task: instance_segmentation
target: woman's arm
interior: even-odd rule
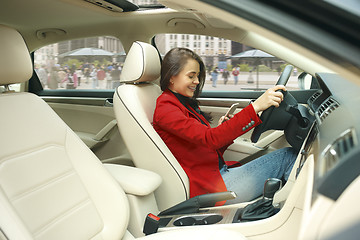
[[[188,117],[178,104],[171,101],[159,101],[154,115],[154,124],[158,125],[163,130],[187,141],[194,144],[202,144],[214,149],[218,149],[228,144],[235,139],[260,123],[260,120],[254,110],[253,106],[251,104],[238,113],[234,115],[234,117],[215,128],[208,127],[199,122],[196,118]]]

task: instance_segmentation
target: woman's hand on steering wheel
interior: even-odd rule
[[[252,103],[254,109],[257,114],[260,112],[265,110],[271,106],[273,106],[278,107],[282,101],[283,99],[283,94],[280,90],[286,91],[286,90],[285,86],[281,85],[277,85],[271,88],[270,88],[264,93],[256,100]]]

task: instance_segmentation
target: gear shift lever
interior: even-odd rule
[[[274,178],[270,178],[266,180],[264,186],[263,198],[266,199],[272,200],[274,196],[274,195],[277,191],[281,189],[282,185],[282,181],[280,179]]]
[[[263,198],[262,198],[255,202],[246,206],[242,211],[241,215],[240,216],[241,221],[251,221],[263,219],[267,218],[274,215],[276,212],[276,210],[272,204],[273,199],[275,192],[279,190],[281,188],[282,184],[281,179],[271,178],[267,179],[264,185],[264,189]]]

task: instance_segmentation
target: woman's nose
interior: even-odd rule
[[[194,85],[195,84],[199,84],[199,80],[198,77],[195,77],[193,80]]]

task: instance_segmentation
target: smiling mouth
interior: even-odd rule
[[[196,87],[189,87],[190,90],[195,91],[196,89]]]

